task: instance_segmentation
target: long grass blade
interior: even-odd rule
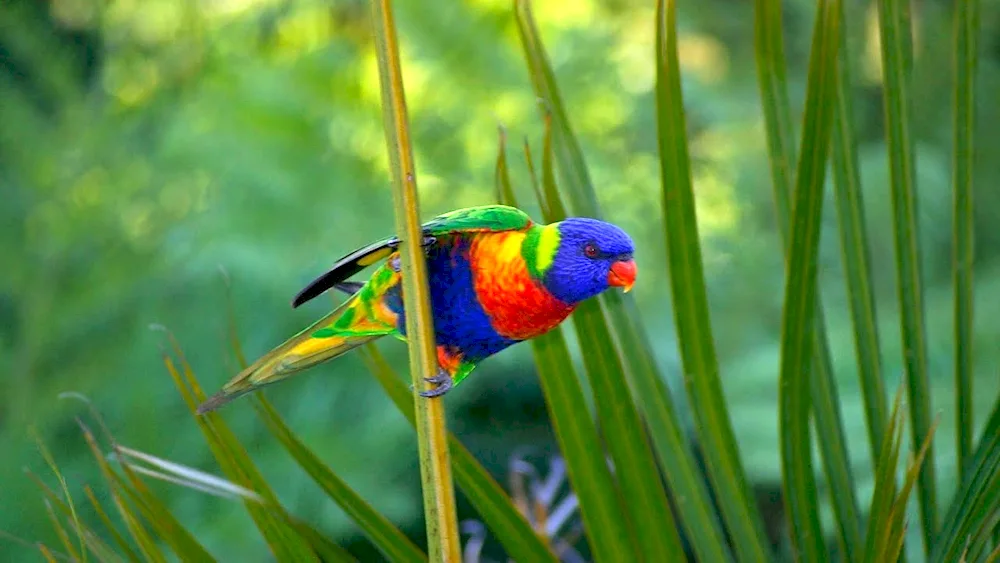
[[[868,521],[865,536],[865,547],[863,560],[867,563],[879,563],[881,554],[885,551],[884,543],[887,536],[885,532],[889,527],[889,518],[896,495],[896,476],[899,459],[899,452],[902,439],[902,412],[901,407],[904,388],[900,387],[897,392],[887,424],[884,436],[880,437],[881,448],[875,463],[875,484],[869,508]]]
[[[586,404],[582,387],[575,372],[562,330],[558,328],[531,341],[541,385],[560,449],[566,459],[570,482],[580,501],[580,510],[595,561],[619,562],[624,555],[638,553],[638,543],[608,466],[595,424],[589,416],[581,416],[582,406]]]
[[[448,442],[456,483],[514,561],[553,563],[556,559],[548,545],[537,534],[522,514],[517,511],[510,498],[495,480],[453,434],[448,433]],[[399,410],[410,423],[415,425],[415,414],[413,398],[407,387],[383,358],[373,343],[360,348],[362,359]]]
[[[809,422],[814,341],[816,322],[818,254],[826,167],[832,126],[840,26],[838,0],[823,0],[819,5],[810,59],[801,154],[792,209],[781,343],[780,392],[780,421],[781,451],[785,498],[789,505],[788,520],[794,551],[800,560],[821,561],[827,558],[819,519],[815,477],[812,467]]]
[[[890,170],[899,306],[901,314],[901,333],[910,409],[912,450],[917,452],[929,433],[931,405],[928,380],[926,330],[917,218],[916,186],[913,141],[910,131],[912,108],[909,89],[912,63],[911,4],[909,0],[877,0],[881,45],[888,154]],[[930,549],[936,526],[935,458],[932,446],[919,480],[918,495],[925,552]]]
[[[961,483],[943,520],[943,526],[928,560],[935,563],[944,563],[957,560],[965,547],[965,543],[975,529],[981,527],[987,518],[991,515],[991,511],[976,510],[981,506],[983,498],[989,496],[991,482],[1000,472],[1000,396],[998,396],[991,414],[982,431],[981,437],[962,475]],[[995,484],[1000,488],[1000,480]]]
[[[662,482],[638,412],[623,374],[623,366],[617,351],[600,301],[593,299],[580,304],[572,317],[580,343],[586,372],[607,446],[613,460],[617,479],[638,540],[641,556],[648,561],[660,557],[680,557],[683,551]],[[552,153],[550,120],[546,120],[546,135],[544,144],[542,185],[548,214],[543,218],[548,224],[566,219],[566,208],[556,186]]]
[[[812,336],[812,355],[811,400],[819,446],[837,527],[837,537],[846,560],[855,562],[861,550],[860,517],[842,417],[825,326],[825,315],[822,301],[818,300],[815,311],[815,324]],[[789,267],[790,239],[790,198],[794,192],[793,179],[788,173],[786,162],[794,161],[795,149],[790,130],[791,119],[787,96],[781,24],[781,7],[779,1],[763,0],[757,2],[755,32],[758,76],[766,123],[775,207],[786,263]],[[821,10],[816,26],[828,25]]]
[[[165,544],[182,560],[196,562],[211,562],[215,559],[194,538],[187,529],[183,527],[169,511],[159,498],[155,496],[127,465],[123,464],[124,477],[114,472],[104,459],[103,453],[90,429],[81,423],[81,428],[85,440],[98,463],[107,482],[135,505],[135,520],[143,519],[160,539]]]
[[[86,551],[84,548],[84,535],[83,528],[80,522],[73,499],[65,479],[54,458],[39,436],[32,429],[32,434],[41,455],[53,474],[57,479],[60,485],[60,489],[65,497],[65,505],[69,512],[66,516],[73,525],[73,529],[76,531],[80,544],[80,551],[85,563],[86,559]]]
[[[600,218],[596,195],[593,191],[585,188],[591,185],[589,173],[583,159],[579,144],[569,127],[569,121],[556,84],[554,72],[542,44],[539,33],[532,14],[530,0],[514,0],[514,5],[518,30],[533,86],[537,96],[546,104],[547,108],[553,115],[554,153],[563,182],[572,194],[570,198],[572,214]]]
[[[163,360],[168,372],[199,427],[223,472],[229,480],[260,495],[264,500],[263,504],[251,499],[244,499],[243,503],[278,561],[316,561],[317,556],[311,545],[289,524],[291,517],[282,507],[276,496],[247,453],[246,449],[216,411],[197,416],[197,406],[207,398],[177,342],[170,333],[165,331],[179,363],[179,369],[173,358],[165,353]]]
[[[373,508],[342,480],[293,434],[272,406],[262,396],[256,395],[254,404],[255,409],[270,431],[283,445],[296,461],[323,490],[332,499],[350,516],[389,560],[401,562],[426,561],[427,556],[387,519]]]
[[[705,455],[708,474],[720,503],[723,519],[733,540],[736,555],[740,561],[762,561],[767,559],[763,528],[750,491],[724,400],[710,321],[689,162],[676,35],[676,6],[673,0],[662,0],[658,3],[657,32],[657,118],[666,241],[675,320],[686,383]]]
[[[377,0],[372,3],[386,141],[392,172],[396,230],[402,242],[400,255],[402,260],[408,345],[416,408],[417,433],[429,557],[435,561],[460,561],[459,531],[455,506],[454,490],[448,453],[444,403],[440,398],[422,401],[419,392],[429,386],[425,380],[436,375],[437,365],[426,266],[422,244],[419,204],[397,36],[390,0]]]
[[[789,108],[782,24],[782,4],[780,0],[755,0],[754,19],[754,36],[756,67],[767,134],[766,136],[779,229],[783,233],[787,232],[791,214],[790,199],[794,184],[795,146],[791,113]]]
[[[682,525],[699,559],[721,561],[727,557],[721,528],[713,512],[704,480],[698,472],[682,431],[671,399],[650,348],[633,299],[608,291],[600,299],[610,320],[610,327],[619,342],[626,375],[635,392],[635,400],[645,414],[655,449],[674,495],[685,500],[677,506]],[[566,116],[554,76],[532,18],[529,4],[519,2],[519,29],[535,91],[542,98],[545,117],[553,131],[551,141],[571,208],[576,213],[594,217],[602,216],[584,159]],[[532,179],[532,184],[544,216],[552,216],[553,212],[537,181],[530,153],[526,148],[525,153]]]
[[[963,467],[971,455],[973,440],[973,397],[972,393],[973,349],[973,265],[974,259],[973,236],[973,178],[975,147],[975,98],[979,21],[979,0],[958,0],[955,4],[954,52],[955,60],[953,187],[953,263],[955,344],[956,440],[957,445],[958,467]]]
[[[90,486],[85,486],[84,491],[92,507],[111,537],[121,554],[131,562],[136,563],[140,561],[139,557],[121,534],[94,493]]]
[[[840,48],[832,157],[836,207],[838,218],[841,251],[854,338],[858,369],[866,422],[871,460],[878,460],[882,449],[881,440],[885,434],[886,414],[886,394],[883,382],[881,351],[872,281],[871,257],[865,220],[853,116],[854,112],[851,94],[852,75],[851,59],[847,50],[846,31],[840,34]],[[840,21],[845,22],[844,8],[841,4]]]

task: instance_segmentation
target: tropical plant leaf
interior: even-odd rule
[[[623,553],[636,553],[638,543],[606,461],[596,427],[588,414],[581,416],[581,409],[587,404],[582,387],[575,372],[561,328],[557,328],[547,334],[532,340],[532,345],[545,399],[561,451],[566,460],[571,485],[580,500],[580,510],[595,559],[599,561],[613,561]],[[547,119],[543,158],[543,188],[538,191],[543,212],[553,214],[545,217],[566,215],[560,200],[549,192],[555,188],[551,145],[553,132]],[[539,186],[532,164],[531,171],[533,185]],[[500,199],[510,204],[517,204],[512,200]]]
[[[837,96],[834,119],[832,162],[841,251],[845,274],[846,292],[848,297],[862,397],[864,403],[870,455],[873,460],[878,460],[886,422],[886,394],[883,382],[881,351],[872,281],[871,255],[868,243],[853,118],[854,114],[851,92],[852,79],[851,58],[847,50],[847,32],[843,28],[840,34],[840,50],[838,64]],[[843,26],[845,19],[842,1],[839,16]]]
[[[91,505],[118,549],[120,554],[130,562],[139,562],[140,560],[138,556],[127,541],[121,534],[98,499],[89,485],[84,487],[84,491]]]
[[[973,188],[976,125],[975,106],[976,72],[978,60],[979,0],[960,0],[955,3],[955,63],[953,177],[953,253],[952,268],[955,291],[954,313],[955,347],[956,438],[958,467],[963,467],[970,457],[973,443],[973,266],[974,259]]]
[[[1000,482],[997,478],[1000,473],[1000,396],[998,396],[991,414],[982,431],[981,437],[962,475],[961,484],[952,501],[943,521],[943,529],[939,533],[928,561],[936,563],[943,563],[957,560],[964,549],[967,541],[974,531],[981,528],[987,519],[996,514],[996,510],[990,511],[978,510],[983,506],[982,501],[1000,488]]]
[[[229,480],[260,495],[264,499],[266,507],[253,500],[245,499],[244,504],[278,561],[316,561],[316,554],[311,545],[288,524],[290,517],[281,506],[273,492],[248,455],[245,448],[238,440],[216,411],[197,416],[197,406],[207,398],[172,334],[166,333],[180,365],[179,371],[173,359],[165,353],[164,362],[171,377],[207,441],[223,472]]]
[[[893,216],[893,224],[902,343],[910,410],[912,450],[918,451],[929,433],[931,405],[928,380],[926,330],[917,218],[917,207],[914,152],[910,128],[912,120],[912,102],[910,98],[910,78],[912,69],[911,4],[908,0],[877,0],[884,87],[884,101]],[[935,461],[932,445],[920,476],[918,494],[925,554],[930,550],[937,523]]]
[[[847,443],[827,335],[824,308],[817,295],[812,341],[812,372],[810,378],[812,408],[817,435],[822,437],[817,443],[820,450],[837,528],[837,536],[846,560],[855,562],[861,550],[860,519],[854,481],[847,449]],[[787,266],[791,242],[790,224],[790,199],[794,193],[793,178],[787,173],[785,162],[794,162],[795,152],[788,125],[791,120],[787,97],[781,29],[781,2],[766,0],[757,3],[755,28],[758,77],[766,122],[777,223]],[[837,126],[849,126],[849,118],[838,122]],[[819,18],[815,27],[829,23]],[[837,13],[838,23],[842,26],[843,18]],[[837,138],[842,142],[854,142],[847,138]]]
[[[840,26],[839,0],[824,0],[819,5],[810,58],[801,155],[798,167],[791,219],[782,329],[780,381],[779,385],[781,450],[785,497],[789,505],[788,520],[793,548],[800,558],[809,561],[826,560],[826,551],[820,524],[809,428],[810,401],[812,393],[813,356],[818,296],[817,281],[819,244],[826,166],[832,126]]]
[[[648,559],[680,556],[682,549],[676,527],[641,418],[633,402],[621,362],[599,300],[593,299],[580,303],[572,317],[582,352],[585,370],[608,449],[614,462],[616,477],[639,544],[638,556]],[[542,172],[542,183],[546,209],[550,212],[543,218],[548,224],[566,219],[566,209],[555,182],[551,119],[546,119]]]
[[[750,490],[723,395],[711,325],[695,208],[686,135],[686,123],[681,86],[676,34],[676,5],[672,2],[660,2],[657,23],[657,127],[660,159],[663,211],[673,308],[686,384],[706,461],[707,473],[716,493],[722,516],[733,542],[735,556],[742,561],[767,560],[763,527]]]
[[[493,478],[453,434],[449,433],[448,440],[452,464],[456,482],[470,502],[512,558],[517,561],[536,562],[555,562],[556,558],[547,545],[513,504],[510,498]],[[414,398],[403,382],[384,359],[374,344],[369,344],[360,348],[360,354],[367,366],[399,410],[411,424],[415,424]]]
[[[341,479],[295,436],[268,401],[258,394],[255,398],[254,407],[260,417],[274,436],[279,440],[296,461],[323,490],[332,499],[352,518],[381,552],[391,561],[427,561],[427,556],[387,519],[373,508]]]

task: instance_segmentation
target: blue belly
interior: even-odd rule
[[[468,241],[460,238],[442,240],[428,250],[427,263],[433,317],[437,344],[457,348],[468,361],[477,362],[506,348],[519,341],[501,336],[493,329],[489,319],[476,297],[473,285],[471,268],[467,258]],[[406,335],[405,316],[401,296],[401,289],[398,285],[387,297],[388,306],[399,315],[398,330]]]

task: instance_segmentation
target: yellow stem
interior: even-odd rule
[[[431,561],[461,561],[454,493],[446,434],[444,406],[441,398],[426,399],[416,394],[429,386],[423,379],[436,374],[437,366],[426,267],[423,250],[418,198],[397,38],[390,0],[373,0],[373,19],[378,58],[385,132],[393,178],[396,228],[402,242],[401,249],[407,330],[414,395],[422,485],[428,540],[428,554]]]

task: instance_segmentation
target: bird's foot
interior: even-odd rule
[[[421,396],[429,398],[441,396],[448,392],[453,386],[452,376],[443,370],[439,370],[435,376],[428,378],[423,378],[429,383],[436,385],[435,388],[427,391],[423,391],[419,393]]]

